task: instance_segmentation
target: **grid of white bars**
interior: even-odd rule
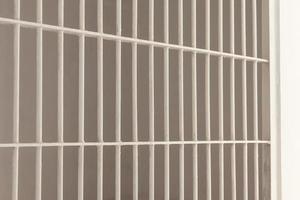
[[[206,15],[205,30],[206,43],[204,49],[196,48],[196,8],[197,0],[192,0],[191,17],[191,30],[192,46],[183,46],[183,10],[184,0],[171,1],[178,4],[178,44],[169,44],[169,0],[164,0],[164,42],[154,41],[154,0],[149,0],[149,40],[139,39],[137,26],[138,16],[138,0],[132,0],[132,37],[126,37],[121,35],[122,9],[122,0],[116,0],[116,34],[108,34],[103,32],[103,0],[98,0],[97,14],[98,32],[89,31],[85,29],[85,0],[80,0],[80,28],[78,29],[64,27],[64,4],[64,0],[58,0],[58,26],[43,24],[42,0],[37,0],[37,22],[24,21],[20,19],[20,0],[14,0],[14,19],[0,17],[0,24],[14,24],[14,64],[13,143],[0,143],[0,149],[8,147],[13,148],[13,179],[12,200],[18,200],[19,148],[36,147],[36,163],[35,196],[36,200],[41,200],[42,182],[42,153],[43,147],[58,146],[57,200],[63,200],[63,148],[69,146],[79,147],[78,160],[78,200],[84,200],[84,147],[89,146],[97,146],[97,200],[103,200],[103,146],[115,146],[115,199],[120,200],[122,196],[121,189],[121,156],[122,146],[133,146],[133,199],[137,200],[139,191],[138,185],[138,147],[142,145],[149,147],[149,200],[155,200],[154,161],[154,150],[157,145],[162,145],[164,149],[164,200],[170,199],[170,145],[179,145],[179,200],[185,199],[184,181],[185,175],[184,165],[185,145],[192,145],[193,171],[193,199],[198,200],[198,145],[206,145],[206,181],[207,199],[211,200],[212,196],[211,169],[211,145],[219,145],[219,199],[224,200],[224,145],[230,145],[231,151],[231,187],[232,199],[236,200],[236,144],[241,144],[243,148],[243,199],[248,200],[248,144],[254,144],[254,173],[255,199],[259,200],[259,144],[270,145],[270,141],[258,139],[258,82],[257,73],[258,63],[268,63],[268,60],[257,57],[257,6],[256,0],[252,0],[252,31],[253,53],[252,57],[246,55],[246,0],[241,0],[241,43],[242,55],[235,54],[235,29],[234,25],[235,15],[235,0],[230,0],[230,53],[223,52],[223,0],[218,0],[218,51],[210,50],[210,9],[210,0],[205,0],[205,11]],[[23,143],[19,141],[20,73],[20,26],[35,29],[37,33],[37,48],[36,61],[37,65],[36,98],[36,143]],[[43,68],[42,64],[43,34],[44,30],[56,32],[58,36],[58,142],[52,143],[43,142],[42,135]],[[79,42],[79,99],[78,142],[64,142],[63,131],[64,103],[64,69],[64,33],[77,35]],[[84,142],[84,120],[85,37],[97,38],[97,142]],[[112,142],[103,141],[103,40],[116,41],[116,73],[115,132],[116,140]],[[137,45],[143,45],[149,47],[149,141],[138,141],[138,109],[137,100],[138,94],[137,67]],[[122,142],[121,137],[121,58],[122,54],[121,47],[122,43],[131,43],[132,50],[132,142]],[[154,141],[154,47],[164,48],[164,80],[163,84],[164,92],[164,141]],[[171,48],[179,51],[179,62],[179,141],[169,141],[169,52]],[[187,141],[184,137],[184,95],[183,52],[191,52],[192,58],[192,141]],[[205,96],[206,140],[198,140],[197,109],[197,54],[205,55]],[[210,56],[218,56],[218,78],[219,140],[211,140],[210,87]],[[243,116],[242,120],[243,134],[243,140],[235,140],[235,60],[242,60],[242,104]],[[224,140],[223,119],[224,102],[223,97],[223,61],[225,57],[230,59],[230,126],[231,140]],[[249,60],[252,64],[253,76],[253,104],[254,140],[247,140],[247,75],[246,64]]]

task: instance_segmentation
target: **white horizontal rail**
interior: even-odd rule
[[[267,140],[224,140],[222,141],[214,140],[212,141],[153,141],[155,142],[149,141],[127,142],[73,142],[67,142],[63,143],[59,142],[53,142],[49,143],[45,142],[41,143],[2,143],[0,144],[0,148],[7,147],[41,147],[39,146],[45,147],[66,146],[132,146],[136,145],[140,146],[153,145],[178,145],[182,144],[187,145],[197,144],[201,145],[212,144],[212,145],[216,144],[265,144],[269,145],[271,142]]]
[[[6,18],[0,17],[0,24],[18,24],[23,27],[36,28],[41,28],[44,30],[59,32],[62,31],[65,33],[79,35],[84,35],[87,37],[101,37],[107,40],[120,40],[123,42],[127,42],[131,43],[135,42],[140,45],[152,45],[156,47],[162,47],[162,48],[166,47],[170,49],[181,50],[188,52],[192,52],[202,54],[207,54],[213,56],[221,56],[229,58],[234,58],[239,60],[254,61],[264,63],[268,63],[269,61],[267,59],[251,57],[251,56],[233,54],[231,53],[217,51],[192,47],[173,44],[141,39],[134,38],[117,35],[110,34],[76,29],[70,28],[57,26],[26,21]]]

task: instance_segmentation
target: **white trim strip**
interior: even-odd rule
[[[271,200],[282,200],[282,183],[281,160],[281,100],[280,93],[281,95],[280,66],[280,6],[280,2],[284,1],[274,0],[269,2],[265,5],[265,9],[269,4],[269,17],[268,15],[269,23],[269,38],[270,46],[269,44],[270,70],[270,120],[271,150],[270,148],[271,156],[271,173],[270,171],[271,177]]]

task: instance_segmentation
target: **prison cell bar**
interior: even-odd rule
[[[230,139],[232,140],[236,140],[235,133],[236,135],[235,126],[235,60],[234,58],[230,58]],[[236,148],[235,144],[232,144],[230,149],[231,155],[231,184],[232,182],[231,188],[232,200],[236,200],[236,195],[237,191],[236,184]],[[234,23],[235,19],[235,0],[231,0],[230,3],[230,51],[233,55],[235,52],[235,27]]]
[[[184,90],[183,61],[183,52],[181,49],[179,52],[179,56],[178,60],[179,64],[178,73],[178,78],[179,98],[179,139],[180,141],[184,141],[184,95],[183,88]],[[180,184],[179,189],[179,198],[180,200],[184,200],[184,145],[181,144],[179,148],[179,180]],[[178,43],[179,45],[183,45],[183,0],[178,0]]]
[[[150,142],[154,142],[155,138],[154,133],[154,115],[155,111],[154,102],[154,46],[150,43],[149,50],[149,140]],[[155,194],[154,185],[155,178],[154,180],[155,172],[154,170],[155,166],[155,149],[154,145],[150,145],[149,148],[149,200],[154,200]],[[149,0],[149,41],[154,41],[154,0]]]
[[[98,38],[97,41],[97,130],[98,142],[103,143],[103,38]],[[97,200],[103,200],[103,146],[101,145],[97,147],[97,182]],[[98,0],[97,3],[97,30],[99,33],[103,33],[103,0]]]
[[[14,81],[13,108],[13,139],[14,143],[19,143],[19,135],[20,103],[20,25],[15,23],[14,28]],[[18,200],[18,196],[19,176],[19,149],[18,147],[14,147],[13,152],[13,158],[12,179],[12,200]],[[20,20],[20,0],[14,0],[14,19],[19,20]]]
[[[257,72],[258,74],[257,67],[257,63],[258,62],[254,61],[252,71],[253,69],[253,128],[254,140],[258,140],[258,83]],[[259,199],[259,160],[258,145],[254,143],[254,199],[257,200]],[[257,4],[256,0],[252,0],[252,29],[253,55],[251,55],[257,57]]]
[[[206,140],[209,141],[211,140],[211,129],[210,116],[211,118],[210,111],[210,55],[206,54],[205,59],[205,109],[206,129]],[[211,145],[207,143],[206,148],[206,190],[207,200],[211,200]],[[205,34],[205,38],[206,40],[205,45],[206,49],[210,49],[210,0],[206,0],[205,9],[205,13],[206,17],[205,26],[206,29]]]
[[[79,99],[78,104],[79,102],[78,115],[78,140],[83,143],[85,142],[84,133],[84,108],[85,100],[84,96],[85,68],[85,37],[82,33],[79,37],[79,95]],[[84,146],[79,146],[78,153],[78,200],[83,200],[84,196]],[[81,31],[85,29],[85,0],[80,0],[79,21]]]
[[[58,141],[62,143],[64,142],[64,135],[63,131],[64,127],[63,121],[64,115],[64,34],[61,30],[58,34],[58,98],[58,109],[57,113],[58,129]],[[57,174],[57,199],[59,200],[63,200],[63,148],[62,146],[58,148],[58,153]],[[59,0],[58,5],[58,25],[62,27],[64,26],[64,0]]]
[[[164,51],[164,139],[165,141],[169,141],[169,48],[165,46]],[[170,193],[170,170],[169,145],[165,145],[164,148],[164,198],[165,200],[169,200],[170,196],[169,191]],[[164,0],[164,42],[168,44],[169,42],[169,0]]]
[[[247,141],[247,133],[248,135],[247,126],[247,62],[243,58],[242,63],[242,116],[243,114],[242,119],[243,139]],[[243,198],[244,200],[248,200],[248,148],[247,144],[243,144]],[[241,3],[241,43],[242,55],[246,55],[246,4],[245,0],[242,0]]]
[[[116,141],[121,142],[121,40],[117,40],[116,43],[116,112],[115,129]],[[120,200],[121,198],[121,146],[117,144],[115,151],[115,160],[116,164],[115,173],[115,196],[116,200]],[[117,0],[116,3],[116,35],[121,35],[122,25],[122,12],[121,14],[122,6],[122,2],[121,0]]]
[[[43,142],[42,135],[42,131],[43,103],[42,105],[43,99],[43,31],[41,27],[40,26],[37,30],[36,47],[36,63],[37,67],[36,78],[36,93],[37,91],[36,98],[36,142],[41,143]],[[37,147],[36,152],[36,166],[35,171],[36,169],[35,185],[36,189],[35,190],[35,199],[37,200],[41,200],[42,178],[42,149],[41,147]],[[42,0],[38,0],[37,3],[37,23],[43,24],[43,7]]]
[[[224,140],[224,100],[223,95],[224,91],[223,80],[223,72],[224,68],[223,63],[223,57],[219,55],[218,60],[218,108],[219,126],[218,124],[219,132],[219,140]],[[219,200],[224,200],[224,145],[220,143],[219,150]],[[218,3],[218,49],[221,53],[223,50],[223,0],[219,0]]]
[[[132,125],[133,133],[132,137],[133,141],[137,142],[138,140],[138,118],[137,97],[137,43],[135,42],[136,43],[132,43],[132,119],[133,123]],[[134,144],[133,149],[133,200],[138,200],[138,146]],[[137,38],[137,14],[138,16],[137,0],[133,0],[132,11],[133,9],[132,16],[132,34],[133,38]]]
[[[197,113],[197,55],[194,51],[192,54],[192,111],[192,140],[197,142],[198,138]],[[198,198],[198,145],[194,143],[193,148],[193,200],[197,200]],[[196,45],[197,41],[196,39],[197,25],[196,27],[197,22],[196,17],[197,19],[196,4],[196,0],[193,0],[191,6],[191,13],[192,31],[191,29],[192,46],[197,49]]]

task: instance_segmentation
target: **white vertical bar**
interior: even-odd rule
[[[253,120],[254,136],[254,140],[258,140],[258,98],[257,67],[257,63],[255,60],[253,63],[253,115]],[[254,144],[254,194],[254,199],[257,200],[259,199],[259,159],[258,144]],[[253,34],[252,32],[253,38],[252,37],[253,46],[253,57],[257,57],[257,4],[256,0],[252,0],[252,28]]]
[[[231,140],[235,141],[235,65],[234,61],[235,62],[234,58],[231,58],[230,61],[230,136]],[[232,196],[232,200],[236,200],[236,192],[237,194],[236,187],[236,148],[235,144],[231,144],[231,186],[232,184],[231,190]],[[234,1],[236,0],[231,0],[230,3],[230,51],[233,55],[235,51],[235,28],[234,24],[235,12],[234,8],[235,6]]]
[[[121,142],[121,40],[117,40],[116,43],[116,117],[116,134],[116,140],[117,142]],[[116,161],[115,176],[115,198],[116,200],[120,200],[121,198],[121,146],[117,144],[116,148],[115,157]],[[116,34],[120,36],[121,34],[121,29],[122,25],[121,16],[122,1],[121,0],[117,0],[116,5]]]
[[[43,80],[43,71],[42,67],[43,63],[43,48],[42,44],[43,36],[43,31],[41,27],[40,26],[37,30],[37,53],[36,57],[37,69],[37,73],[36,88],[37,92],[36,97],[36,138],[37,143],[42,143],[42,112],[43,90],[42,92],[43,86],[42,88]],[[36,184],[35,199],[37,200],[41,200],[42,177],[42,147],[37,147],[36,152]],[[41,24],[42,24],[42,17],[43,13],[42,6],[42,0],[38,0],[37,3],[37,22]]]
[[[178,71],[179,83],[179,139],[180,141],[184,141],[184,93],[183,89],[184,91],[183,61],[183,50],[179,50],[179,67]],[[179,149],[179,198],[180,200],[184,200],[184,144],[180,144]],[[183,0],[178,0],[178,37],[179,45],[183,45]]]
[[[137,97],[137,43],[135,42],[133,43],[132,44],[132,105],[132,109],[133,133],[132,138],[133,136],[133,141],[136,142],[138,141],[138,118]],[[138,200],[138,146],[134,144],[133,149],[133,200]],[[132,11],[133,9],[132,18],[133,22],[132,23],[132,30],[133,38],[137,38],[137,0],[133,0],[133,5]]]
[[[269,46],[269,57],[270,63],[269,67],[270,71],[270,117],[271,149],[271,173],[271,199],[274,200],[282,200],[282,186],[281,179],[282,181],[281,162],[281,110],[281,94],[280,90],[285,88],[281,88],[281,84],[280,77],[281,77],[280,64],[280,24],[281,19],[280,14],[280,6],[290,2],[285,2],[277,0],[272,0],[274,1],[263,2],[263,8],[270,11],[263,14],[263,19],[269,19],[269,33],[265,35],[269,38],[270,45]],[[265,164],[267,164],[267,160],[264,160]],[[265,16],[269,13],[269,16]],[[267,174],[265,177],[268,178]],[[267,51],[263,53],[268,53]]]
[[[78,164],[78,198],[79,200],[83,200],[84,192],[84,146],[79,146],[79,152],[78,157],[79,157],[78,162],[79,166]]]
[[[155,142],[154,141],[154,114],[155,110],[154,103],[154,46],[150,44],[149,49],[149,141]],[[155,193],[154,186],[154,176],[155,158],[154,145],[150,145],[149,148],[149,200],[154,200]],[[154,40],[154,0],[149,0],[149,40],[152,41]]]
[[[85,50],[85,39],[84,35],[80,35],[79,38],[79,140],[80,142],[84,142],[84,66],[85,62],[84,58]],[[85,29],[85,0],[80,0],[80,29],[83,30]]]
[[[58,34],[58,117],[58,139],[59,143],[64,141],[63,135],[63,131],[64,105],[63,107],[64,99],[64,94],[63,96],[64,90],[63,91],[64,85],[64,34],[62,30]],[[58,151],[57,176],[57,199],[59,200],[63,200],[63,148],[61,145],[59,148],[58,146]],[[58,25],[62,27],[64,26],[64,0],[59,0],[58,5]]]
[[[206,127],[206,140],[209,141],[211,140],[210,115],[210,55],[206,54],[205,61],[205,101]],[[211,145],[207,143],[206,148],[206,157],[207,161],[206,166],[207,186],[206,191],[207,189],[207,200],[211,200]],[[210,49],[210,0],[206,0],[206,49]]]
[[[13,108],[13,137],[14,143],[19,143],[19,123],[20,91],[20,26],[21,25],[17,24],[14,27],[14,87]],[[12,200],[16,200],[18,199],[18,195],[19,165],[19,148],[15,147],[13,151],[13,158],[12,187]],[[20,0],[15,0],[14,3],[14,18],[17,20],[21,19],[20,18]]]
[[[242,60],[242,101],[243,119],[242,123],[243,127],[243,139],[247,141],[247,74],[246,59]],[[243,144],[243,199],[246,200],[248,199],[248,152],[248,148],[247,144]],[[242,0],[241,3],[241,37],[242,51],[242,55],[246,55],[246,4],[245,0]]]
[[[219,119],[219,139],[220,141],[224,140],[224,129],[223,131],[224,126],[223,111],[224,113],[223,106],[224,108],[223,95],[223,57],[219,55],[218,60],[218,99]],[[219,198],[220,200],[224,200],[224,145],[220,143],[219,148]],[[218,5],[218,50],[223,53],[223,0],[219,0]]]
[[[97,147],[97,157],[98,155],[97,162],[97,200],[103,200],[103,145],[101,145]]]
[[[164,139],[165,141],[169,141],[169,48],[167,47],[165,48],[164,49]],[[164,198],[165,200],[169,200],[169,178],[170,173],[169,170],[169,146],[167,143],[164,147]],[[165,43],[169,43],[169,0],[164,0],[164,41]]]
[[[192,111],[192,128],[193,140],[196,141],[198,140],[197,133],[198,135],[197,122],[197,55],[194,51],[192,54]],[[194,144],[193,147],[193,200],[197,200],[198,198],[198,148],[197,144]],[[193,0],[191,5],[192,19],[191,17],[192,25],[191,35],[192,41],[192,45],[195,49],[196,47],[196,42],[197,44],[196,38],[197,26],[196,28],[197,20],[196,22],[197,17],[196,10],[196,0]]]
[[[102,143],[103,141],[103,39],[104,38],[100,37],[97,40],[97,125],[98,141]],[[97,200],[103,200],[103,146],[101,145],[97,147],[97,153],[98,157],[97,161]],[[97,26],[98,30],[99,33],[103,33],[103,0],[98,0],[97,3],[97,18],[98,22]]]
[[[84,76],[85,76],[84,72],[85,58],[84,60],[85,54],[85,37],[83,34],[79,36],[79,118],[78,123],[79,135],[78,140],[83,143],[84,141],[84,81]],[[78,200],[83,200],[84,194],[84,146],[79,146],[78,159]],[[83,30],[85,29],[85,0],[80,0],[80,17],[80,29]]]

